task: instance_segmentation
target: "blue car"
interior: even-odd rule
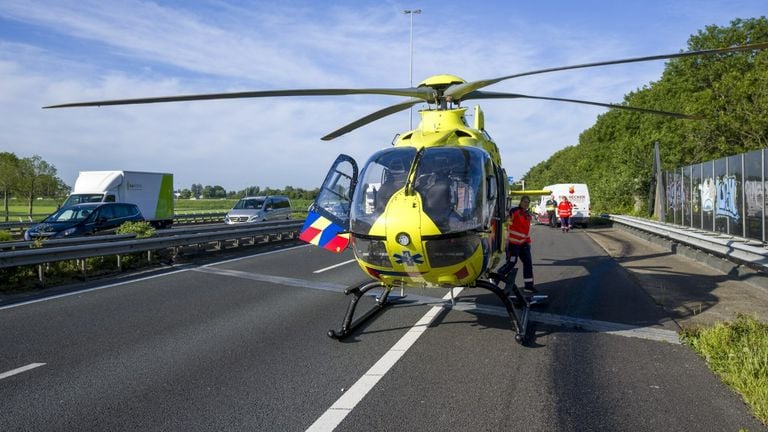
[[[98,203],[84,203],[62,208],[47,217],[40,223],[28,229],[24,234],[24,240],[30,240],[41,238],[61,238],[97,234],[105,234],[113,232],[122,224],[129,221],[145,221],[139,209],[135,204],[121,203],[110,203],[100,202]]]

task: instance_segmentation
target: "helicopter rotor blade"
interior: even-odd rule
[[[764,49],[768,48],[768,42],[714,49],[683,52],[623,59],[549,68],[531,71],[491,79],[475,81],[461,84],[455,84],[446,89],[444,93],[445,96],[455,101],[461,100],[470,93],[481,88],[509,79],[538,74],[567,70],[628,63],[640,62],[685,57],[716,54],[743,51],[747,51]]]
[[[660,115],[682,119],[699,120],[704,118],[701,116],[643,108],[624,105],[610,104],[584,100],[561,98],[528,95],[512,93],[489,92],[479,91],[474,91],[464,96],[463,100],[480,99],[531,99],[544,100],[582,104],[639,112]]]
[[[142,104],[187,101],[248,98],[299,96],[329,96],[367,94],[402,96],[418,98],[420,102],[424,101],[429,102],[435,100],[435,91],[429,87],[418,87],[420,88],[385,89],[310,89],[255,91],[188,95],[126,99],[108,100],[60,104],[43,107],[44,109],[53,108],[85,107],[119,105]]]
[[[327,141],[331,140],[379,119],[404,110],[409,108],[416,104],[425,102],[421,99],[410,99],[404,102],[387,107],[368,115],[332,132],[321,138],[322,140]]]

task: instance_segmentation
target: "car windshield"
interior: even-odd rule
[[[75,195],[71,195],[64,203],[61,207],[67,207],[72,206],[83,203],[96,202],[101,202],[104,196],[103,194],[77,194]]]
[[[232,209],[250,209],[257,210],[262,208],[264,202],[264,198],[245,198],[239,200]]]
[[[64,207],[47,217],[43,222],[77,222],[85,220],[91,215],[95,208],[91,207]]]

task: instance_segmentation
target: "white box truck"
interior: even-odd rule
[[[174,212],[173,175],[168,173],[160,173],[129,171],[80,171],[72,192],[62,206],[66,206],[88,202],[120,202],[136,204],[139,208],[144,218],[155,226],[161,228],[170,226],[173,221]]]
[[[573,206],[573,211],[571,221],[573,225],[580,225],[587,228],[591,214],[591,203],[589,190],[587,184],[580,184],[565,183],[550,185],[542,188],[551,192],[558,204],[565,195]],[[546,202],[550,195],[542,195],[539,204],[539,213],[546,216]]]

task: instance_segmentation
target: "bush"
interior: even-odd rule
[[[739,315],[733,323],[720,323],[708,328],[687,330],[683,335],[683,341],[701,355],[706,361],[710,369],[714,372],[727,384],[736,390],[752,408],[755,414],[763,423],[768,424],[768,323],[762,323],[750,316]]]
[[[13,240],[12,239],[12,236],[10,232],[9,231],[1,230],[0,231],[0,242],[9,241]]]
[[[139,222],[127,222],[123,224],[117,229],[116,234],[124,234],[135,233],[137,238],[145,238],[153,236],[155,233],[155,229],[150,223],[145,221]]]

